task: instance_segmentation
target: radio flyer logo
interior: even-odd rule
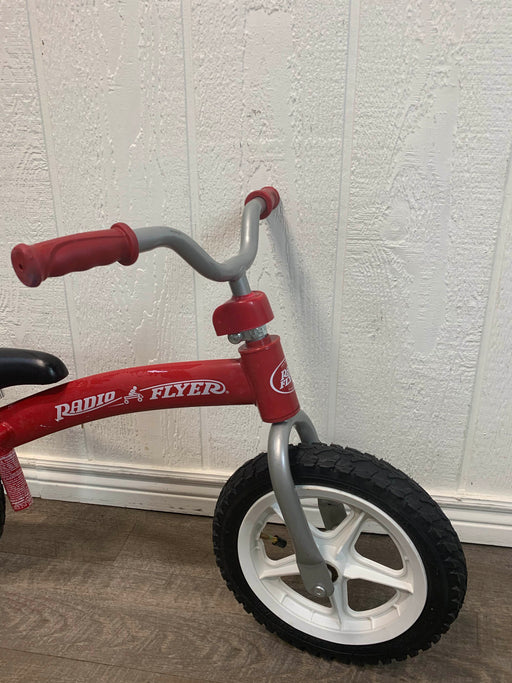
[[[140,402],[147,398],[148,401],[200,396],[206,396],[212,394],[222,394],[227,393],[226,385],[217,380],[205,379],[201,380],[190,380],[179,382],[172,382],[139,389],[134,385],[126,395],[117,397],[115,391],[100,394],[74,400],[70,403],[64,403],[55,406],[57,414],[56,421],[60,421],[66,418],[100,409],[108,405],[114,406],[122,403],[127,404],[133,400]],[[144,396],[143,392],[147,392]]]
[[[175,382],[163,384],[147,388],[146,391],[151,391],[150,400],[154,400],[159,398],[164,399],[175,397],[200,396],[204,396],[212,394],[222,394],[226,393],[226,387],[222,382],[215,380],[195,380],[193,381]]]
[[[283,359],[275,369],[271,375],[270,384],[274,391],[281,394],[286,394],[294,392],[294,385],[285,359]]]
[[[119,401],[120,399],[116,399],[116,391],[110,391],[112,392],[103,393],[81,399],[77,399],[70,403],[65,403],[55,406],[57,413],[56,421],[60,421],[67,416],[72,416],[85,413],[90,412]]]

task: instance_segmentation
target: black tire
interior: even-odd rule
[[[354,528],[353,540],[342,546],[363,568],[370,565],[373,556],[365,548],[397,544],[400,559],[375,565],[387,573],[398,572],[406,578],[407,589],[368,585],[392,592],[394,596],[384,595],[382,605],[374,607],[375,620],[365,617],[366,604],[356,609],[351,601],[376,599],[366,583],[359,595],[351,589],[340,560],[339,566],[330,558],[328,564],[344,602],[338,613],[339,624],[350,623],[352,609],[356,623],[367,629],[360,637],[357,626],[346,627],[348,635],[332,629],[335,610],[329,599],[321,603],[304,592],[300,578],[274,576],[259,587],[261,573],[253,572],[251,562],[275,562],[275,545],[282,545],[282,539],[269,543],[268,538],[286,536],[286,527],[270,524],[271,533],[264,542],[260,535],[273,499],[266,454],[261,454],[238,469],[225,484],[217,503],[213,524],[213,542],[218,566],[228,586],[245,609],[269,630],[293,645],[318,656],[354,663],[385,663],[415,655],[437,642],[456,617],[463,603],[467,579],[465,559],[458,537],[441,509],[419,485],[386,462],[350,449],[320,444],[300,445],[289,448],[292,473],[301,496],[307,496],[310,503],[317,498],[341,506]],[[331,620],[325,628],[303,622],[291,612],[304,606]],[[363,520],[376,519],[384,530],[391,529],[389,537],[356,531],[357,514]],[[274,599],[272,591],[282,591],[292,608],[280,608],[279,595]],[[316,523],[319,535],[337,532],[333,524],[331,532]],[[407,555],[399,547],[409,543]],[[293,547],[286,552],[293,559]],[[341,522],[337,530],[350,523]]]
[[[3,533],[5,521],[5,506],[6,508],[5,496],[3,486],[0,479],[0,539]]]

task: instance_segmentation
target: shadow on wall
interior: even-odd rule
[[[319,350],[323,348],[328,355],[332,334],[330,317],[325,309],[325,301],[318,287],[317,280],[305,266],[306,260],[304,256],[305,247],[301,250],[297,248],[296,239],[288,223],[282,201],[277,209],[267,218],[272,237],[271,241],[277,264],[283,267],[277,270],[284,280],[284,291],[285,301],[294,318],[294,326],[298,332],[300,342],[296,351],[301,356],[300,360],[304,368],[311,368],[312,359],[319,359]],[[325,373],[320,374],[328,382],[329,367],[326,359],[322,359],[325,364]],[[313,381],[317,387],[319,377]]]

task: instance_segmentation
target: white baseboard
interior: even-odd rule
[[[35,458],[19,455],[19,460],[33,496],[50,499],[171,512],[212,516],[218,496],[229,474],[207,473],[200,471],[177,471],[119,465]]]
[[[38,457],[20,456],[20,460],[33,496],[51,499],[190,514],[212,516],[221,489],[229,475],[225,473],[196,471],[173,471],[157,469],[51,459]],[[463,542],[512,547],[512,499],[502,500],[464,496],[456,494],[430,492],[450,519]]]

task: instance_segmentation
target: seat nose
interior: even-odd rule
[[[66,366],[58,357],[44,352],[14,348],[0,348],[0,389],[16,385],[39,384],[49,384],[57,382],[64,378],[69,374]]]

